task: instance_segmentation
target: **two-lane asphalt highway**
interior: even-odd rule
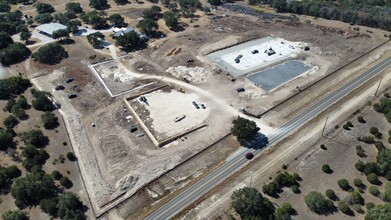
[[[144,219],[146,220],[166,220],[173,216],[191,204],[214,187],[239,170],[244,165],[250,162],[243,156],[248,152],[259,153],[261,150],[246,149],[243,153],[238,154],[228,160],[221,166],[185,190]],[[291,120],[271,134],[269,136],[269,145],[273,145],[281,141],[291,133],[328,108],[342,98],[377,75],[389,66],[391,65],[391,57],[388,57],[343,86],[320,101],[296,116]]]

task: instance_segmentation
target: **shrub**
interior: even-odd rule
[[[63,176],[59,171],[56,170],[52,172],[52,177],[56,180],[60,180]]]
[[[337,182],[340,188],[346,191],[350,189],[351,188],[348,181],[345,179],[340,179],[342,180],[338,180],[338,182]]]
[[[350,129],[349,125],[345,124],[344,123],[343,128],[346,130],[350,130]]]
[[[299,190],[299,186],[295,185],[294,184],[291,188],[293,193],[297,194],[301,193],[300,188]]]
[[[62,177],[60,180],[60,184],[63,186],[67,189],[71,188],[73,185],[72,181],[67,177]]]
[[[364,204],[364,200],[360,193],[358,191],[354,191],[350,194],[352,199],[353,204],[358,204],[362,205]]]
[[[378,184],[379,182],[377,175],[375,173],[371,173],[366,176],[369,183],[370,182],[372,184]]]
[[[358,116],[357,118],[358,122],[362,123],[366,123],[365,119],[361,116]]]
[[[363,213],[363,211],[361,205],[357,204],[355,204],[354,203],[353,208],[357,213]]]
[[[365,157],[365,153],[364,149],[361,149],[363,148],[359,145],[357,146],[356,147],[356,154],[360,157]]]
[[[345,123],[350,127],[354,127],[355,126],[351,123],[353,122],[348,121],[348,122]]]
[[[368,202],[366,205],[366,209],[369,210],[375,207],[375,204],[371,202]]]
[[[329,174],[333,173],[333,171],[328,164],[324,164],[322,167],[322,171],[325,173]]]
[[[353,182],[356,187],[362,187],[363,185],[363,183],[361,179],[354,179],[354,181]]]
[[[282,169],[286,170],[288,167],[288,165],[287,164],[283,164],[282,167]]]
[[[365,136],[361,138],[361,142],[362,141],[365,143],[369,144],[373,144],[374,142],[374,137],[370,136]]]
[[[334,208],[333,202],[325,197],[325,196],[318,192],[312,191],[304,197],[305,202],[308,208],[312,211],[318,214],[326,214],[332,212],[332,211]]]
[[[323,144],[321,144],[320,147],[322,150],[327,150],[327,147]]]
[[[11,129],[17,125],[18,124],[18,120],[12,115],[8,116],[7,118],[5,118],[3,123],[6,128]]]
[[[58,126],[59,124],[57,116],[55,116],[55,114],[51,112],[46,112],[41,115],[42,122],[44,123],[44,124],[45,129],[52,129]]]
[[[325,195],[330,199],[334,201],[338,200],[337,199],[337,197],[335,193],[332,189],[328,189],[325,191]]]
[[[349,214],[351,211],[349,207],[345,201],[341,201],[339,202],[338,203],[338,208],[341,212],[345,214]]]
[[[355,167],[358,171],[363,172],[365,168],[365,164],[360,160],[359,160],[355,163]]]
[[[375,103],[373,106],[374,110],[380,113],[382,113],[382,109],[379,103]]]
[[[379,151],[380,151],[385,148],[383,143],[380,141],[376,141],[374,144],[375,146],[378,150]]]
[[[370,133],[374,135],[379,132],[378,128],[376,127],[371,127],[370,129]]]
[[[301,181],[302,179],[299,175],[298,173],[293,173],[292,175],[293,179],[297,181]]]
[[[365,167],[363,171],[364,174],[367,175],[371,173],[378,173],[379,168],[378,167],[377,163],[371,162],[368,163],[367,164],[366,162]]]
[[[66,155],[66,157],[69,159],[67,160],[74,161],[77,159],[73,152],[68,152]]]

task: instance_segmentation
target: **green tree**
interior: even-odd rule
[[[30,144],[36,146],[41,146],[45,145],[48,141],[48,138],[44,135],[40,129],[31,129],[31,130],[24,132],[23,132],[19,135],[22,140],[25,144],[29,145]]]
[[[241,142],[241,141],[245,141],[250,139],[256,136],[256,135],[260,129],[256,124],[254,121],[251,121],[242,117],[239,117],[232,121],[233,125],[233,126],[231,129],[232,134]]]
[[[103,44],[105,37],[101,32],[94,32],[96,33],[92,33],[88,35],[87,34],[87,39],[90,44],[95,48],[103,48]]]
[[[152,19],[148,18],[144,18],[146,19],[141,20],[137,25],[138,28],[147,35],[150,36],[158,29],[158,25],[156,21]]]
[[[94,29],[104,29],[108,27],[107,19],[97,14],[90,14],[88,23],[92,25]]]
[[[20,119],[24,119],[26,116],[26,114],[24,110],[18,105],[14,105],[11,110],[11,113],[16,117]]]
[[[58,199],[57,207],[58,211],[58,215],[61,219],[66,220],[80,220],[85,219],[85,216],[83,212],[84,205],[82,203],[79,199],[77,195],[71,192],[65,192],[65,193],[59,196]]]
[[[39,205],[43,212],[44,212],[54,217],[57,217],[57,211],[58,213],[57,207],[58,199],[56,196],[55,198],[49,199],[44,199],[40,201]]]
[[[333,202],[325,197],[325,196],[318,192],[312,191],[304,197],[305,202],[308,208],[312,211],[318,214],[326,214],[332,212],[334,208]]]
[[[348,184],[350,183],[345,179],[340,179],[342,180],[338,180],[337,182],[340,188],[346,191],[350,189],[352,187]]]
[[[322,170],[323,172],[328,174],[333,173],[333,171],[328,164],[324,164],[322,167]]]
[[[81,26],[81,22],[78,20],[71,20],[65,25],[67,26],[67,30],[68,32],[75,33],[79,31],[79,26]]]
[[[67,58],[68,54],[65,50],[60,44],[56,43],[50,43],[41,47],[35,52],[32,54],[32,58],[42,63],[49,64],[56,64],[60,62],[63,58]]]
[[[378,195],[379,197],[380,193],[379,189],[375,186],[369,186],[368,190],[371,195],[372,193],[372,195],[377,197]]]
[[[356,191],[351,192],[350,194],[352,201],[353,204],[358,204],[362,205],[364,204],[364,200],[360,193],[359,192],[355,190]]]
[[[38,14],[34,19],[37,23],[42,24],[49,23],[53,21],[53,16],[49,13],[44,13],[42,14]]]
[[[69,159],[67,160],[74,161],[77,159],[74,153],[72,152],[68,152],[66,155],[66,157]]]
[[[20,76],[13,76],[6,79],[0,79],[0,99],[2,100],[6,100],[11,98],[16,95],[18,95],[24,92],[27,88],[31,86],[30,82],[28,79],[24,79]],[[10,107],[8,102],[6,108],[9,112],[15,102],[15,99],[14,102],[11,106]],[[11,100],[8,101],[11,102]]]
[[[33,95],[35,98],[32,102],[33,107],[37,110],[42,111],[51,111],[55,109],[55,106],[54,106],[52,101],[48,98],[52,95],[50,93],[42,91],[36,91]]]
[[[66,188],[67,189],[71,188],[73,185],[72,181],[67,177],[64,177],[64,176],[60,178],[60,184]]]
[[[52,5],[46,3],[42,3],[40,2],[35,5],[37,13],[40,14],[49,13],[53,13],[55,11]]]
[[[377,206],[373,208],[368,210],[366,217],[365,215],[365,220],[382,220],[391,219],[391,203],[387,203],[383,205],[377,205]]]
[[[144,42],[138,35],[136,32],[132,31],[131,31],[116,38],[116,45],[119,46],[123,47],[123,49],[128,50],[132,50],[137,48],[141,46]]]
[[[109,6],[107,2],[107,0],[90,0],[89,2],[89,6],[95,9],[100,10],[107,9]]]
[[[14,138],[13,133],[9,130],[0,129],[0,150],[8,150],[6,149],[15,147],[15,143],[13,139]]]
[[[179,22],[178,23],[178,19],[175,13],[168,11],[167,11],[163,13],[163,18],[166,24],[171,30],[175,30],[178,26]]]
[[[32,172],[34,167],[43,167],[41,166],[47,162],[45,161],[49,158],[49,154],[43,149],[42,149],[37,150],[33,145],[28,145],[23,149],[22,154],[22,155],[25,159],[22,161],[22,165],[27,169],[25,170]]]
[[[56,170],[52,172],[52,177],[56,180],[60,180],[63,176],[59,171]]]
[[[385,185],[385,191],[383,195],[383,199],[387,202],[391,202],[391,182],[387,182]]]
[[[20,33],[20,39],[26,42],[26,45],[31,36],[32,35],[31,32],[27,31],[24,31]]]
[[[6,1],[0,1],[0,12],[8,12],[12,9],[11,8],[10,4]]]
[[[5,48],[14,43],[13,40],[9,34],[3,31],[1,31],[0,34],[0,50]]]
[[[342,213],[346,214],[350,214],[351,212],[351,210],[348,205],[345,201],[342,201],[338,202],[338,208]]]
[[[72,11],[78,14],[83,12],[83,10],[80,4],[81,3],[75,2],[68,2],[65,7],[67,11]]]
[[[124,18],[119,14],[117,13],[110,15],[108,19],[113,26],[116,27],[125,27],[126,25]]]
[[[277,220],[289,220],[291,219],[291,215],[295,215],[296,213],[296,212],[293,208],[290,203],[285,202],[285,203],[282,204],[280,208],[276,209],[275,213],[274,214],[274,219]]]
[[[3,220],[29,220],[28,216],[22,211],[21,210],[17,210],[15,211],[8,211],[2,214],[2,216]]]
[[[334,201],[336,201],[338,197],[337,197],[335,193],[332,189],[328,189],[325,191],[325,195],[330,199]]]
[[[235,210],[241,217],[243,219],[249,219],[253,218],[264,219],[270,219],[274,212],[274,207],[272,203],[254,188],[245,187],[240,189],[234,191],[234,192],[231,196],[232,202],[232,206]]]
[[[5,118],[3,123],[5,127],[10,129],[14,127],[19,123],[17,119],[12,115],[8,116],[7,118]]]
[[[24,44],[17,42],[12,44],[11,44],[6,48],[1,50],[0,53],[0,62],[5,66],[7,66],[21,62],[28,58],[31,53],[31,52]]]
[[[68,39],[70,37],[68,31],[65,29],[60,29],[58,30],[57,30],[52,33],[52,37],[55,39],[65,39],[63,38]]]
[[[21,171],[14,165],[13,166],[5,167],[0,166],[0,193],[8,193],[11,185],[12,185],[14,179],[20,176],[21,175]]]
[[[379,182],[377,175],[375,173],[371,173],[367,175],[367,179],[369,183],[370,182],[372,184],[378,184]]]
[[[68,23],[70,20],[70,19],[66,14],[62,13],[57,13],[53,15],[53,20],[64,25]]]
[[[19,177],[21,178],[16,179],[11,190],[11,194],[15,199],[15,203],[19,208],[23,208],[31,206],[38,205],[42,199],[47,199],[52,198],[57,195],[58,190],[54,183],[52,177],[42,172],[37,172],[28,174],[24,177]]]
[[[363,185],[363,183],[361,179],[356,178],[356,180],[355,178],[353,182],[356,187],[362,187]]]
[[[44,127],[47,129],[52,129],[58,126],[59,124],[57,116],[54,113],[50,112],[46,112],[40,116],[44,124]]]

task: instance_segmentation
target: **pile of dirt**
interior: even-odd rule
[[[182,78],[195,83],[201,83],[206,81],[209,76],[211,76],[211,73],[207,70],[205,68],[199,67],[198,66],[194,67],[179,66],[177,67],[171,67],[166,70],[166,72],[170,73],[172,75],[177,78]]]

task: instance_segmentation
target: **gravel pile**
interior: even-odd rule
[[[275,19],[288,20],[292,20],[293,17],[291,16],[286,16],[277,14],[269,13],[264,13],[260,12],[249,6],[242,5],[233,3],[226,3],[222,5],[221,6],[221,7],[237,13],[245,14],[255,16],[261,19],[267,19],[271,20]]]

